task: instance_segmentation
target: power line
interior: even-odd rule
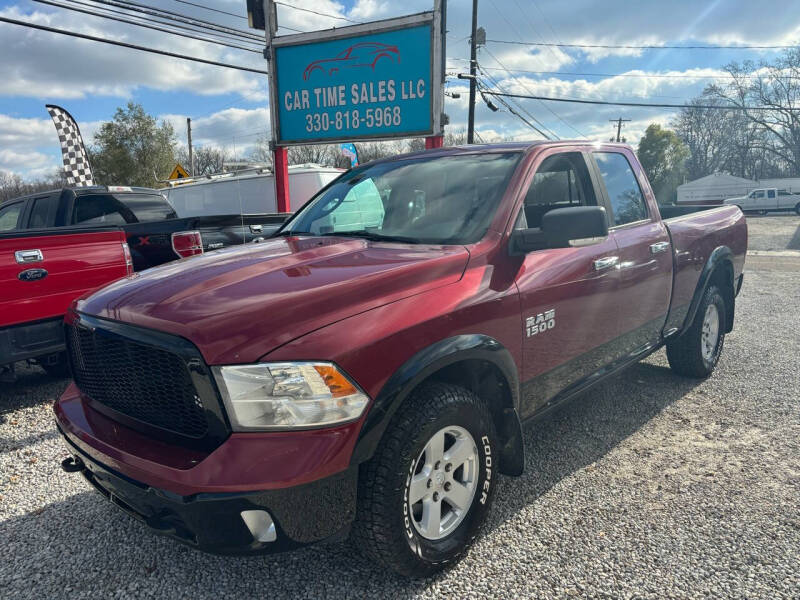
[[[233,13],[215,8],[204,5],[191,2],[187,0],[172,0],[179,3],[196,7],[206,10],[211,11],[222,14],[227,15],[246,20],[248,19],[247,17],[239,14]]]
[[[273,3],[295,10],[313,14],[320,16],[327,17],[333,19],[341,20],[356,24],[363,24],[363,22],[353,20],[348,18],[314,10],[298,6],[296,6],[277,0]]]
[[[255,53],[261,54],[260,50],[232,44],[219,40],[196,36],[171,30],[153,25],[138,22],[110,15],[61,4],[48,0],[33,0],[33,1],[44,4],[89,15],[162,32],[207,43],[211,43]],[[74,4],[89,6],[79,2],[73,1]]]
[[[595,73],[552,71],[540,71],[511,68],[488,67],[484,66],[483,69],[491,71],[509,71],[515,73],[521,73],[537,75],[571,76],[588,77],[600,77],[609,78],[614,77],[637,78],[646,78],[705,79],[739,79],[743,78],[750,79],[770,78],[766,75],[752,75],[734,76],[729,74],[709,75],[675,74],[643,73]],[[449,60],[468,62],[468,59],[457,57],[448,57]],[[791,79],[800,79],[800,76],[792,75],[781,75],[782,78]]]
[[[559,115],[547,105],[542,103],[542,107],[543,106],[552,114],[563,123],[582,137],[588,137],[580,131],[570,123],[563,118]],[[497,63],[501,67],[511,74],[511,73],[499,59],[495,56],[486,48],[486,52],[488,53],[490,57],[494,59]],[[531,93],[528,87],[518,80],[516,80],[518,84],[522,86],[525,90]]]
[[[91,0],[96,3],[118,7],[132,12],[136,12],[174,21],[181,23],[202,27],[220,32],[236,35],[236,36],[262,42],[264,38],[252,32],[227,26],[197,18],[175,13],[129,0]]]
[[[498,98],[498,101],[505,106],[510,113],[516,116],[530,127],[535,130],[547,139],[551,139],[551,135],[559,140],[559,136],[549,129],[531,114],[523,107],[514,100],[512,99],[515,105],[541,127],[549,132],[549,135],[531,123],[526,119],[520,115],[506,102],[504,98]],[[498,81],[483,71],[483,68],[478,63],[478,68],[484,76],[488,79],[499,89],[504,92],[504,90]],[[484,85],[481,89],[488,89]]]
[[[24,27],[98,42],[155,54],[216,66],[224,67],[244,71],[261,74],[267,74],[269,72],[253,68],[226,63],[208,60],[137,45],[95,36],[68,31],[51,27],[18,20],[0,16],[0,22],[3,22]]]
[[[577,99],[531,95],[511,94],[493,91],[486,89],[484,93],[495,96],[508,97],[546,101],[599,105],[620,106],[655,108],[676,108],[681,109],[685,108],[717,110],[769,111],[776,109],[772,107],[758,106],[722,105],[680,104],[666,104],[644,103]],[[792,112],[800,112],[800,107],[796,108],[786,107],[780,110]]]
[[[106,6],[98,6],[77,0],[61,0],[70,4],[81,5],[91,9],[104,11],[103,14],[108,13],[119,15],[126,18],[143,20],[195,33],[201,33],[218,38],[263,46],[263,40],[244,38],[239,33],[219,32],[208,28],[202,25],[189,24],[185,24],[181,22],[172,15],[168,18],[159,16],[149,16],[145,17],[140,15],[137,10],[125,7],[120,10]]]
[[[686,50],[713,50],[717,49],[736,50],[759,49],[794,49],[799,47],[796,45],[743,45],[739,46],[723,45],[696,45],[688,46],[666,45],[618,45],[586,44],[555,43],[518,41],[510,40],[487,39],[487,42],[502,44],[506,44],[530,46],[544,46],[568,48],[611,49],[634,49],[659,50],[663,49]]]

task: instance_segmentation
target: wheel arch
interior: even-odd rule
[[[715,283],[720,287],[726,307],[726,313],[725,334],[733,330],[735,303],[735,273],[733,265],[733,251],[727,246],[718,246],[711,253],[703,267],[690,304],[689,310],[685,318],[681,333],[685,332],[691,326],[706,290],[711,283]]]
[[[524,449],[521,424],[517,410],[519,403],[519,383],[516,365],[510,352],[494,338],[478,334],[467,334],[447,338],[418,351],[392,375],[376,398],[363,426],[351,459],[353,463],[360,463],[370,459],[399,407],[419,386],[428,381],[440,381],[465,387],[487,401],[494,420],[501,446],[499,472],[509,475],[521,475],[524,465]]]

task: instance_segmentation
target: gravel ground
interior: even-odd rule
[[[769,216],[761,217],[753,215],[747,215],[749,235],[749,250],[764,251],[778,251],[791,250],[800,251],[800,217],[791,212],[777,216]]]
[[[800,309],[800,259],[761,257],[750,262],[738,308],[736,331],[726,339],[723,357],[715,376],[701,383],[672,376],[662,351],[586,395],[550,419],[526,428],[527,469],[521,478],[502,478],[497,500],[484,533],[464,561],[447,572],[427,581],[407,582],[370,564],[345,543],[269,557],[223,558],[201,554],[149,533],[145,527],[117,510],[78,477],[62,473],[57,464],[66,454],[52,427],[51,404],[66,382],[50,380],[36,368],[22,370],[19,382],[0,390],[0,596],[20,598],[142,597],[146,598],[301,597],[436,597],[782,598],[800,598],[800,374],[796,365],[800,350],[796,319]]]

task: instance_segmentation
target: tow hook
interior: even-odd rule
[[[82,460],[79,457],[71,456],[61,461],[61,467],[64,471],[68,473],[79,472],[84,471],[86,467]]]

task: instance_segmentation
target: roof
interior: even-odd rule
[[[238,172],[232,172],[200,176],[188,179],[185,183],[181,183],[182,180],[173,180],[173,184],[164,189],[171,191],[178,189],[184,189],[214,183],[231,182],[262,177],[274,177],[273,171],[267,167],[261,169],[245,170]],[[339,174],[345,172],[345,169],[334,167],[328,167],[310,163],[298,165],[290,165],[288,168],[289,175],[303,174],[308,173],[329,173],[331,172]]]
[[[425,156],[426,157],[450,156],[455,155],[481,153],[510,152],[526,152],[536,147],[543,146],[553,147],[562,146],[579,146],[595,145],[598,143],[590,140],[583,139],[579,140],[544,140],[463,145],[420,151],[381,158],[364,164],[376,164]],[[612,143],[604,142],[599,145],[606,147],[630,148],[629,144]]]
[[[159,190],[153,188],[122,186],[103,186],[97,185],[95,186],[65,187],[46,190],[10,199],[4,202],[0,203],[0,205],[14,201],[27,200],[33,198],[38,198],[57,193],[61,193],[66,190],[73,191],[76,195],[80,195],[88,193],[100,193],[104,192],[121,193],[134,193],[161,194]]]
[[[730,185],[755,185],[756,181],[749,179],[735,176],[725,173],[715,173],[678,186],[678,189],[701,188]]]

